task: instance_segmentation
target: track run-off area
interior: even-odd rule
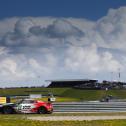
[[[35,117],[28,117],[26,118],[32,120],[47,121],[71,121],[71,120],[75,121],[79,121],[88,120],[88,121],[95,120],[109,120],[122,119],[126,119],[126,116],[52,116],[44,117],[39,116]]]

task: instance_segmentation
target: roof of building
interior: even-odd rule
[[[95,79],[59,79],[55,80],[47,80],[45,81],[56,82],[65,82],[78,81],[98,81]]]

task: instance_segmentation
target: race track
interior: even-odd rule
[[[126,102],[67,102],[63,103],[53,103],[54,109],[54,113],[72,113],[89,112],[126,112]],[[48,115],[50,116],[33,116],[29,117],[28,115],[27,119],[33,120],[46,121],[75,121],[79,120],[77,121],[89,120],[87,121],[96,120],[109,120],[122,119],[126,119],[126,115],[98,115],[94,116],[90,115],[86,116],[85,115],[77,116],[79,115],[70,116],[66,115],[68,116],[54,116]]]

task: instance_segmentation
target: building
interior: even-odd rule
[[[50,83],[48,87],[49,88],[60,88],[67,87],[71,88],[84,89],[90,89],[88,90],[97,89],[105,90],[108,89],[125,89],[126,87],[126,83],[124,82],[112,81],[108,81],[104,80],[103,82],[99,83],[98,80],[88,79],[65,79],[63,80],[48,80]]]
[[[49,87],[53,88],[57,88],[68,87],[81,88],[82,84],[84,88],[85,85],[87,88],[93,87],[91,88],[94,88],[98,81],[99,80],[95,80],[83,79],[70,79],[72,80],[68,79],[63,79],[65,80],[47,80],[51,82],[49,86],[47,87],[51,88]]]

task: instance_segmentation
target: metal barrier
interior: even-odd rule
[[[75,102],[69,103],[71,102],[67,102],[65,103],[53,103],[54,108],[54,112],[126,112],[126,102]]]

